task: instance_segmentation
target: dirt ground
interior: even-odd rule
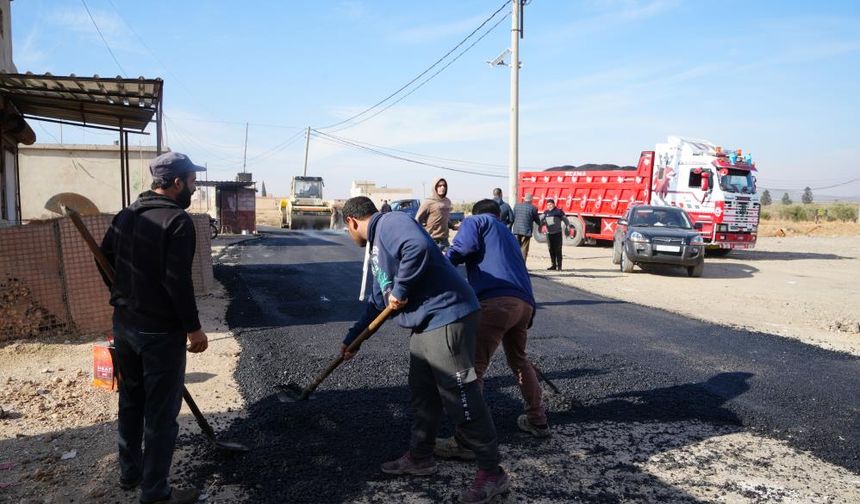
[[[121,503],[137,501],[137,492],[122,492],[117,485],[119,472],[116,453],[117,393],[92,387],[92,341],[101,337],[93,335],[73,340],[19,341],[0,347],[0,405],[6,416],[0,420],[0,503]],[[211,294],[198,298],[200,317],[211,343],[205,353],[188,355],[186,383],[191,394],[216,431],[227,426],[232,418],[243,413],[243,402],[232,375],[241,349],[224,324],[227,301],[225,293],[219,286]],[[194,462],[187,457],[184,439],[202,434],[184,403],[179,419],[180,431],[173,471],[175,481]],[[236,502],[242,499],[235,489],[217,485],[217,476],[213,475],[209,487],[204,489],[210,502]]]
[[[860,355],[860,334],[856,333],[860,303],[859,236],[762,238],[757,249],[707,261],[703,278],[688,278],[682,269],[623,275],[610,262],[610,248],[594,247],[565,248],[567,272],[547,272],[548,256],[543,245],[534,243],[529,260],[531,273],[603,295],[652,306],[719,323],[769,332]],[[554,452],[583,461],[578,472],[560,482],[549,457],[536,450],[532,458],[507,457],[511,476],[563,491],[564,485],[594,487],[598,501],[600,485],[649,489],[633,500],[644,502],[672,501],[685,495],[709,502],[749,503],[774,502],[860,502],[860,476],[792,448],[785,443],[735,429],[692,422],[624,424],[605,423],[559,426],[551,441]],[[116,452],[116,393],[91,387],[92,338],[76,340],[17,341],[0,347],[0,404],[6,417],[0,420],[0,503],[136,503],[137,493],[119,491]],[[223,322],[228,300],[221,288],[199,299],[201,319],[210,339],[209,351],[188,359],[188,388],[217,432],[243,411],[243,403],[232,375],[241,349]],[[188,457],[189,439],[201,435],[189,411],[183,406],[173,477],[176,482],[195,462]],[[218,475],[213,473],[203,491],[210,503],[247,502],[240,490],[220,484]],[[398,502],[426,502],[405,479]],[[363,502],[386,500],[369,483]],[[444,471],[462,472],[465,480],[468,466],[446,465]],[[689,303],[688,299],[705,300],[709,309]],[[520,502],[513,493],[496,503]],[[216,257],[223,249],[223,241],[212,249]],[[624,470],[624,463],[637,467],[635,471]]]
[[[564,247],[564,272],[547,271],[549,257],[545,244],[532,243],[528,264],[531,273],[551,278],[561,283],[612,298],[666,310],[706,321],[794,338],[811,344],[860,356],[860,234],[852,236],[796,236],[760,238],[754,250],[734,251],[727,257],[707,257],[702,278],[688,278],[685,269],[661,267],[646,272],[637,266],[632,274],[622,274],[618,266],[611,264],[611,248],[604,246]]]

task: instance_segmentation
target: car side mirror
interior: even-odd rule
[[[628,225],[628,221],[625,219],[619,219],[617,222],[618,225],[622,225],[624,226]]]
[[[701,222],[697,222],[693,224],[694,229],[699,230],[703,229],[703,223]]]

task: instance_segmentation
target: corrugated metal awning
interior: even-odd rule
[[[138,79],[66,76],[0,73],[0,93],[13,102],[19,111],[26,116],[35,119],[43,118],[75,123],[143,131],[153,119],[160,106],[163,83],[162,79]]]

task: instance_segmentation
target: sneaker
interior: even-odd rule
[[[499,466],[499,472],[495,474],[484,470],[479,469],[476,474],[475,480],[469,488],[460,495],[460,502],[466,504],[479,504],[486,503],[498,495],[508,492],[510,488],[510,479],[503,469]]]
[[[414,460],[408,451],[402,456],[395,460],[383,463],[380,470],[384,473],[395,475],[428,476],[433,474],[437,471],[437,467],[435,461],[432,457],[424,460]]]
[[[548,267],[547,270],[556,270],[556,266],[553,265],[553,266]]]
[[[184,488],[180,489],[176,488],[172,488],[171,494],[167,497],[163,499],[155,501],[139,501],[143,504],[192,504],[198,501],[200,495],[198,490],[191,488]]]
[[[517,420],[517,424],[520,429],[533,435],[539,438],[551,437],[551,433],[547,425],[540,426],[532,424],[528,419],[527,414],[521,414]]]
[[[474,451],[462,446],[456,439],[455,437],[450,437],[448,438],[437,438],[434,450],[434,455],[443,459],[455,459],[467,461],[473,461],[476,457]]]

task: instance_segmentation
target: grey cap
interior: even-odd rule
[[[206,171],[206,168],[193,163],[187,155],[176,152],[168,152],[153,159],[150,163],[150,170],[151,174],[154,179],[169,179],[175,177],[180,177],[192,172]]]

